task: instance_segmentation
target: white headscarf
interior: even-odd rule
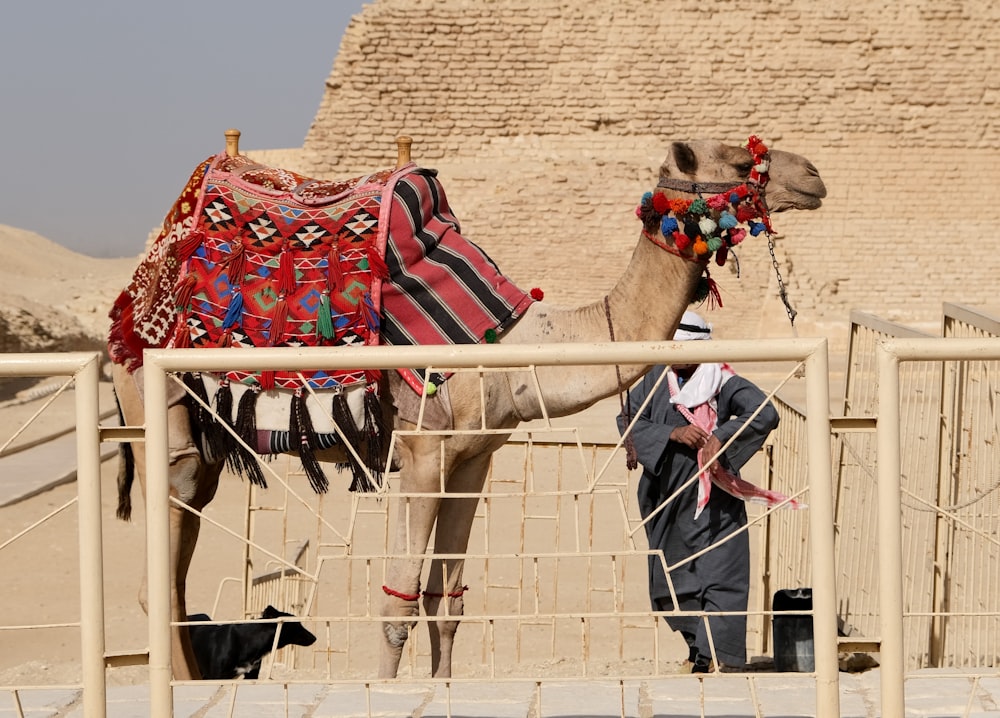
[[[718,363],[705,363],[700,365],[682,387],[677,386],[676,374],[671,370],[668,380],[673,383],[671,403],[679,404],[688,408],[692,408],[709,402],[714,410],[714,400],[722,386],[732,375],[732,371]],[[712,327],[699,315],[692,311],[685,311],[673,339],[679,341],[710,340],[712,336]]]
[[[679,326],[672,338],[676,341],[707,340],[712,338],[712,326],[705,321],[701,316],[690,310],[683,313]]]

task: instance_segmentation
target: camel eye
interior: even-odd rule
[[[746,161],[736,165],[737,170],[741,176],[748,176],[754,165],[752,161]]]

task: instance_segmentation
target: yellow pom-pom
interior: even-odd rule
[[[432,396],[436,393],[438,386],[432,382],[427,381],[425,385],[424,391],[427,396]]]

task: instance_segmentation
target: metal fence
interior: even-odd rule
[[[994,359],[974,359],[972,354],[961,361],[914,356],[894,364],[899,388],[899,513],[902,569],[900,579],[906,607],[902,622],[905,667],[996,668],[1000,654],[1000,603],[996,598],[1000,567],[1000,452],[998,446],[1000,367]],[[853,312],[851,321],[846,390],[842,415],[831,417],[837,572],[837,610],[843,645],[856,644],[871,651],[884,642],[879,574],[879,531],[886,508],[879,503],[878,469],[879,434],[888,430],[880,383],[885,378],[880,356],[893,341],[913,341],[916,347],[939,346],[929,334],[861,312]],[[790,524],[788,516],[776,515],[769,520],[767,574],[773,585],[812,585],[804,526]],[[798,448],[805,415],[799,407],[778,399],[782,421],[769,454],[768,472],[775,487],[786,490],[810,468]],[[1000,320],[986,312],[953,304],[943,305],[942,337],[965,340],[964,347],[988,348],[1000,332]]]
[[[484,637],[475,654],[455,661],[474,679],[497,681],[524,679],[498,664],[492,648],[505,640],[515,647],[546,642],[552,656],[573,658],[578,669],[570,676],[587,681],[594,659],[607,658],[605,646],[612,645],[626,667],[630,649],[625,634],[644,634],[646,657],[652,648],[655,667],[658,655],[648,636],[666,632],[649,612],[643,577],[646,552],[628,545],[635,530],[625,509],[621,481],[607,483],[607,459],[595,468],[584,468],[569,485],[539,488],[539,476],[557,473],[528,471],[506,492],[498,491],[495,479],[482,499],[481,536],[470,545],[466,571],[474,571],[487,586],[481,606],[467,599],[463,623],[464,636],[480,628]],[[395,347],[364,350],[364,364],[373,368],[428,367],[436,371],[498,371],[549,365],[644,364],[665,361],[790,361],[804,364],[812,413],[807,426],[807,444],[815,466],[829,466],[828,390],[826,340],[789,340],[770,342],[655,343],[539,346]],[[171,695],[167,587],[166,506],[166,478],[165,407],[150,401],[147,407],[148,505],[150,665],[151,698],[155,715],[170,715]],[[206,350],[147,351],[145,359],[145,396],[164,396],[169,373],[190,370],[216,371],[237,361],[248,370],[263,367],[292,370],[357,364],[358,352],[337,355],[305,349],[243,352]],[[359,552],[352,542],[348,524],[339,532],[342,547],[337,574],[343,599],[338,612],[312,611],[314,621],[339,634],[334,646],[350,640],[349,632],[375,634],[382,619],[371,586],[380,584],[388,546]],[[816,642],[816,702],[830,715],[838,715],[836,624],[832,589],[818,599],[812,609]],[[832,587],[832,541],[829,472],[815,471],[810,473],[812,526],[810,540],[816,579]],[[621,540],[608,547],[595,544],[587,527],[616,514],[622,525]],[[425,649],[413,638],[408,644],[410,670],[426,676]],[[521,518],[516,524],[491,522],[485,515],[511,503]],[[583,590],[567,592],[555,576],[575,575],[585,578]],[[512,610],[497,610],[505,594],[518,597]],[[380,499],[389,506],[408,497],[392,491]],[[618,666],[612,671],[621,680],[638,675]],[[521,537],[534,532],[533,549],[526,551]],[[317,570],[317,579],[334,556],[327,553]],[[366,690],[378,688],[380,681],[364,678]],[[548,535],[539,548],[538,532]],[[633,631],[636,624],[648,626],[648,630]],[[417,621],[438,620],[421,614]]]
[[[64,505],[33,522],[0,545],[0,552],[7,550],[29,533],[48,523],[75,504],[77,513],[79,557],[77,580],[79,587],[79,617],[55,622],[12,625],[0,625],[0,637],[5,632],[62,628],[78,629],[79,635],[84,714],[88,717],[104,715],[106,699],[105,670],[105,643],[101,484],[100,479],[100,451],[101,437],[98,394],[100,371],[100,356],[95,353],[67,353],[63,354],[0,354],[0,377],[66,377],[65,387],[73,386],[76,412],[77,495]],[[18,715],[22,715],[21,692],[15,687],[9,691]],[[43,415],[47,403],[22,426],[22,430]],[[4,442],[4,450],[17,437],[17,433]],[[40,563],[46,557],[38,556]]]
[[[387,348],[366,352],[366,364],[376,367],[417,366],[478,371],[490,368],[674,361],[785,361],[805,365],[807,396],[803,411],[777,398],[783,421],[766,461],[769,484],[809,503],[810,511],[757,514],[765,586],[751,610],[761,645],[767,642],[771,592],[778,587],[812,586],[816,668],[816,704],[820,715],[838,715],[837,651],[853,646],[882,648],[884,716],[902,706],[904,649],[909,667],[911,645],[919,641],[918,660],[958,661],[962,651],[971,656],[963,665],[996,666],[989,652],[998,618],[995,595],[996,539],[996,374],[1000,348],[987,335],[964,334],[943,349],[926,337],[893,338],[873,320],[859,315],[852,331],[850,390],[844,415],[831,417],[825,340],[576,345],[552,347],[453,347]],[[492,476],[476,520],[467,569],[483,582],[480,602],[467,601],[462,638],[481,632],[483,640],[466,642],[465,664],[480,667],[469,679],[505,680],[493,650],[496,641],[509,642],[518,657],[523,646],[544,644],[552,661],[576,654],[573,672],[585,681],[594,660],[615,660],[618,679],[651,673],[628,661],[658,654],[663,629],[646,607],[644,542],[634,540],[640,528],[632,502],[635,488],[621,470],[621,446],[589,446],[576,435],[557,441],[539,437],[536,426],[501,450],[524,467],[519,476]],[[272,599],[298,606],[327,632],[326,646],[349,646],[380,623],[369,586],[379,584],[389,546],[388,517],[392,503],[406,498],[390,495],[308,508],[309,531],[277,529],[282,548],[262,555],[248,541],[239,597],[248,615]],[[78,442],[81,527],[81,657],[86,717],[105,715],[103,589],[87,582],[100,574],[100,500],[98,443],[109,436],[138,438],[142,429],[100,430],[92,387],[97,387],[97,355],[9,355],[0,360],[0,375],[72,375],[79,395]],[[169,632],[165,407],[152,400],[147,409],[149,585],[149,676],[153,716],[172,713]],[[148,353],[146,365],[146,396],[161,396],[172,371],[226,369],[234,360],[234,351],[179,350]],[[238,358],[244,365],[303,370],[318,363],[331,366],[331,355],[308,350],[254,351]],[[270,489],[281,510],[271,511],[251,495],[245,530],[268,517],[320,499]],[[295,662],[350,681],[347,653],[328,651]],[[946,308],[945,333],[987,331],[962,310]],[[411,640],[408,675],[427,674],[427,644]],[[928,422],[924,413],[939,417],[935,404],[964,406],[965,396],[979,412]],[[382,527],[381,539],[359,551],[354,533],[366,522]],[[613,518],[621,527],[613,542],[598,538],[593,526]],[[938,501],[937,467],[948,464],[947,502]],[[584,578],[585,591],[567,591],[558,571]],[[505,510],[521,518],[516,525],[491,519]],[[908,601],[912,590],[932,593],[925,603]],[[379,685],[368,676],[353,678],[368,691]],[[966,629],[984,633],[978,644],[964,639]],[[899,563],[893,560],[893,530],[899,544]],[[919,364],[943,365],[946,371],[919,369]],[[335,587],[316,588],[333,574]],[[356,354],[332,362],[357,363]],[[902,441],[894,465],[894,440]]]

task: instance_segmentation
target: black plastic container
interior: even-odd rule
[[[775,670],[781,672],[811,672],[815,670],[814,653],[813,620],[811,615],[781,615],[781,612],[796,611],[807,611],[812,609],[812,595],[811,588],[797,588],[777,591],[774,595],[772,607],[772,627]]]

